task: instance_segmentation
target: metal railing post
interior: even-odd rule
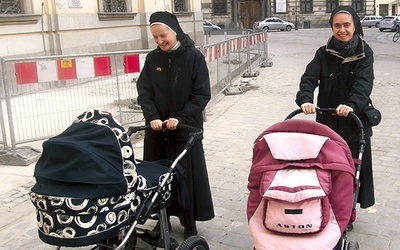
[[[261,63],[260,66],[263,67],[271,67],[273,64],[268,57],[268,53],[267,38],[267,32],[264,32],[263,34],[265,38],[264,41],[263,45],[264,49],[264,58]]]
[[[0,124],[2,133],[3,145],[4,149],[6,150],[8,149],[7,136],[5,125],[3,107],[2,102],[2,98],[0,94],[0,119],[1,117]],[[2,76],[1,83],[4,89],[6,88],[5,83],[5,73],[6,75],[5,67],[5,63],[3,57],[1,60]]]
[[[230,40],[227,40],[227,48],[228,52],[227,54],[228,60],[227,58],[228,62],[228,83],[231,87],[232,83],[231,70],[231,53]]]

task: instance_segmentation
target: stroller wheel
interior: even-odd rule
[[[352,241],[348,242],[348,243],[346,247],[346,250],[359,250],[359,246],[358,242],[355,242]]]
[[[188,238],[180,245],[178,250],[209,250],[209,247],[207,242],[203,237],[195,235]]]

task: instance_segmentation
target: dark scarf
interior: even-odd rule
[[[338,52],[344,57],[347,57],[352,55],[355,50],[358,47],[359,39],[358,37],[355,33],[352,38],[349,41],[345,42],[337,40],[335,37],[332,37],[332,41],[331,39],[332,44],[332,48]]]

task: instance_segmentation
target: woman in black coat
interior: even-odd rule
[[[203,112],[211,97],[209,74],[203,54],[195,48],[193,40],[186,34],[182,30],[175,15],[168,12],[155,12],[150,17],[150,30],[158,47],[149,53],[146,58],[145,63],[137,82],[138,98],[138,103],[141,107],[146,123],[151,126],[151,130],[146,131],[144,142],[144,160],[153,161],[164,159],[169,159],[173,160],[181,153],[188,138],[188,131],[176,129],[178,123],[186,124],[203,129]],[[203,221],[212,219],[214,215],[213,205],[202,141],[197,140],[188,153],[180,162],[184,170],[184,181],[187,185],[189,196],[189,205],[182,211],[169,211],[169,215],[177,215],[185,229],[184,233],[186,238],[197,233],[195,221]]]
[[[353,112],[360,117],[365,128],[366,145],[362,160],[361,174],[360,178],[361,186],[358,201],[361,208],[367,208],[375,204],[371,150],[371,143],[372,129],[362,111],[370,104],[370,95],[372,91],[374,77],[373,64],[374,60],[372,48],[363,40],[363,32],[359,18],[354,10],[349,6],[339,6],[332,13],[329,21],[334,35],[328,40],[327,45],[321,47],[317,50],[313,59],[307,66],[305,72],[301,78],[300,87],[296,97],[296,102],[305,114],[315,113],[316,109],[313,103],[315,87],[319,87],[317,101],[317,106],[321,108],[336,108],[336,114],[316,114],[316,120],[330,127],[346,140],[354,158],[358,158],[359,140],[359,130],[352,119],[346,118],[349,112]]]

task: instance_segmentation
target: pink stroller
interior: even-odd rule
[[[360,152],[359,159],[353,159],[346,142],[335,132],[325,125],[313,121],[302,119],[288,119],[302,112],[297,110],[289,115],[286,120],[273,125],[260,134],[254,143],[252,164],[249,176],[248,188],[250,192],[247,205],[247,214],[251,236],[256,250],[271,249],[285,250],[294,249],[326,250],[339,249],[358,249],[358,242],[347,242],[346,235],[346,226],[355,219],[355,206],[358,194],[359,181],[358,176],[360,168],[364,142],[363,125],[356,115],[351,113],[349,117],[353,118],[360,130]],[[334,112],[334,109],[319,109],[318,112]]]

